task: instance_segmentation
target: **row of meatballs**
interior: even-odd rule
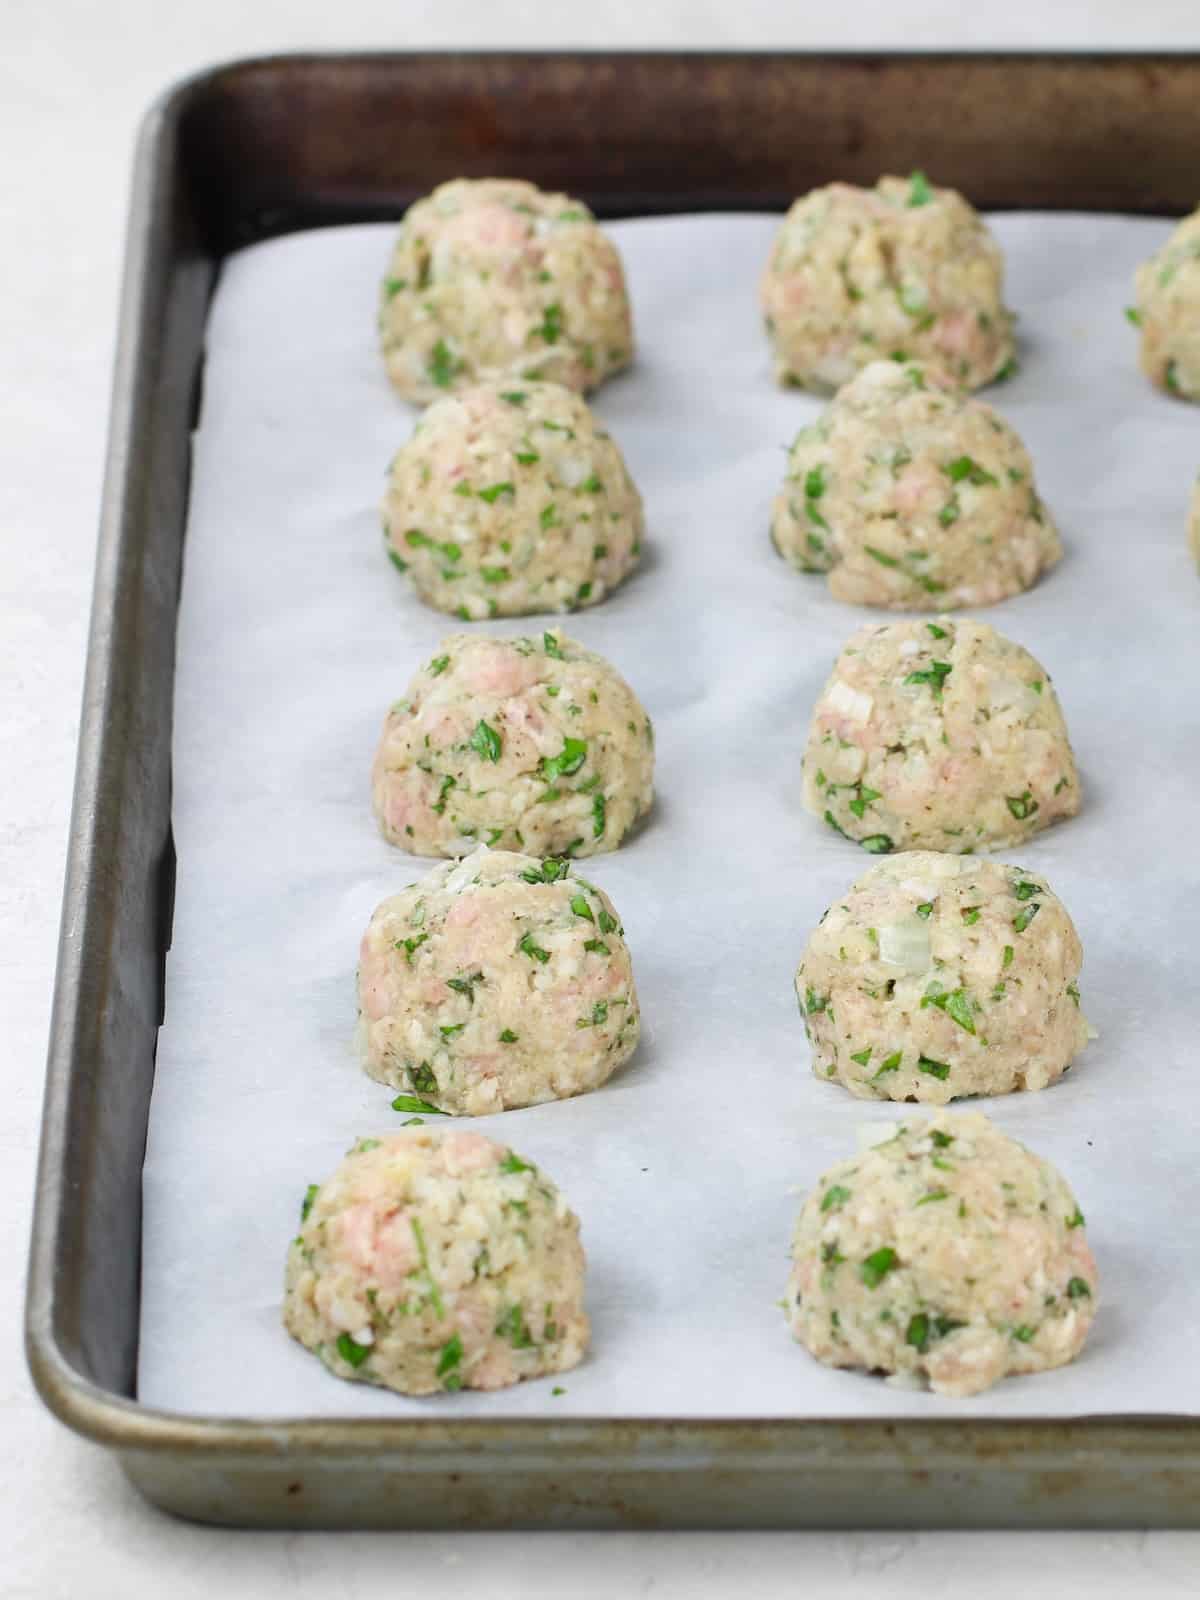
[[[502,1385],[574,1367],[586,1351],[585,1268],[578,1220],[549,1176],[512,1148],[471,1132],[434,1133],[424,1122],[433,1112],[488,1112],[597,1088],[635,1049],[640,1028],[631,960],[615,906],[569,862],[483,848],[443,865],[378,909],[365,938],[359,984],[368,1072],[401,1091],[392,1105],[412,1116],[399,1134],[359,1140],[335,1175],[307,1191],[287,1263],[284,1314],[287,1329],[336,1374],[417,1395]],[[1088,1336],[1099,1293],[1079,1203],[1056,1170],[974,1114],[941,1113],[881,1130],[879,1141],[824,1174],[797,1217],[783,1306],[793,1335],[822,1363],[926,1379],[937,1393],[970,1396],[1009,1374],[1047,1370],[1073,1359]],[[865,1097],[945,1102],[955,1095],[1042,1088],[1066,1071],[1088,1037],[1077,982],[1082,950],[1069,916],[1042,876],[999,863],[937,852],[907,852],[879,862],[822,918],[801,959],[795,984],[817,1074]]]
[[[828,573],[832,593],[850,602],[901,609],[988,605],[1028,588],[1062,556],[1054,520],[1038,495],[1029,454],[1004,418],[966,392],[1013,371],[1012,317],[1002,303],[1003,259],[988,230],[963,197],[916,176],[882,179],[871,191],[836,183],[797,200],[785,221],[762,282],[762,301],[782,383],[837,394],[828,412],[796,438],[770,527],[777,550],[799,571]],[[415,205],[405,219],[384,287],[380,319],[386,370],[403,395],[431,406],[393,462],[383,517],[389,554],[427,603],[466,620],[575,609],[599,602],[635,568],[644,535],[643,504],[618,449],[580,397],[633,358],[632,320],[619,255],[584,205],[514,180],[458,180]],[[1143,367],[1156,383],[1175,394],[1200,400],[1200,216],[1198,211],[1139,272],[1132,317],[1141,327]],[[1200,560],[1200,487],[1189,524],[1193,548]]]
[[[287,1266],[285,1325],[337,1374],[416,1394],[493,1387],[573,1367],[588,1345],[578,1220],[536,1164],[479,1134],[426,1130],[425,1116],[484,1114],[595,1089],[636,1050],[640,1025],[632,964],[615,906],[571,860],[616,847],[653,802],[653,730],[640,702],[611,666],[553,629],[526,639],[448,638],[390,713],[374,768],[374,806],[386,837],[412,852],[454,858],[378,909],[364,938],[359,975],[360,1028],[367,1072],[391,1087],[412,1125],[385,1139],[361,1139],[333,1178],[308,1190]],[[1040,876],[964,854],[1017,841],[1079,806],[1078,776],[1050,678],[1032,657],[988,627],[939,618],[864,630],[848,643],[815,711],[804,763],[805,804],[835,830],[888,857],[832,907],[808,943],[795,983],[816,1072],[862,1097],[944,1103],[957,1096],[1043,1087],[1065,1072],[1089,1035],[1079,1005],[1080,944],[1066,911]],[[787,220],[762,290],[782,382],[842,391],[824,417],[797,437],[771,526],[776,547],[800,571],[825,571],[840,598],[901,609],[987,604],[1027,587],[1061,552],[1020,441],[993,411],[964,393],[1012,367],[1011,319],[1000,301],[1000,254],[966,202],[915,177],[864,192],[839,185],[799,201]],[[598,602],[635,567],[643,539],[642,503],[616,447],[578,396],[630,361],[633,335],[619,258],[583,206],[520,184],[449,184],[409,212],[385,286],[381,319],[389,373],[404,394],[433,404],[393,463],[384,520],[389,555],[428,602],[465,620],[576,608]],[[946,1114],[909,1124],[824,1176],[798,1218],[785,1308],[794,1336],[825,1363],[925,1376],[940,1393],[973,1394],[1005,1374],[1061,1365],[1081,1348],[1096,1304],[1096,1277],[1078,1205],[1058,1174],[979,1117]]]
[[[596,1089],[636,1050],[640,1024],[632,964],[616,906],[568,857],[612,848],[653,797],[651,724],[612,667],[556,630],[511,641],[460,635],[447,639],[391,713],[376,767],[376,805],[388,834],[412,850],[452,857],[376,910],[363,940],[359,976],[360,1025],[367,1072],[397,1092],[392,1106],[415,1124],[392,1137],[359,1141],[338,1173],[306,1194],[286,1273],[285,1324],[337,1374],[415,1394],[493,1387],[573,1367],[589,1340],[578,1222],[553,1183],[529,1159],[477,1134],[436,1134],[419,1125],[434,1113],[483,1114]],[[829,910],[807,944],[795,982],[816,1073],[861,1097],[943,1104],[956,1096],[1042,1088],[1063,1074],[1089,1037],[1077,987],[1082,953],[1071,919],[1041,874],[964,854],[978,843],[1014,843],[1078,803],[1078,777],[1050,679],[1030,655],[983,625],[943,618],[870,626],[851,639],[818,703],[804,760],[808,803],[841,833],[836,808],[872,853],[927,837],[937,848],[887,855]],[[1042,1370],[1072,1359],[1087,1336],[1099,1292],[1078,1206],[1055,1170],[974,1116],[942,1114],[932,1123],[914,1122],[825,1175],[800,1212],[784,1304],[793,1333],[821,1362],[925,1377],[939,1393],[970,1395],[1009,1373]]]

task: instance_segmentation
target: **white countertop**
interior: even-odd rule
[[[1065,0],[1054,6],[1023,0],[968,16],[958,0],[844,0],[832,7],[787,0],[557,0],[256,0],[211,0],[188,6],[138,0],[5,0],[0,10],[0,646],[0,1038],[9,1080],[0,1108],[0,1339],[0,1596],[5,1600],[95,1600],[222,1595],[356,1597],[385,1591],[456,1597],[637,1595],[766,1597],[784,1594],[1009,1597],[1013,1594],[1192,1596],[1200,1590],[1200,1536],[1188,1534],[1014,1534],[244,1535],[180,1525],[144,1506],[106,1457],[55,1425],[31,1391],[20,1344],[23,1280],[63,861],[70,800],[132,140],[142,110],[170,81],[219,59],[291,49],[604,46],[953,48],[976,47],[1200,48],[1200,11],[1192,0]]]

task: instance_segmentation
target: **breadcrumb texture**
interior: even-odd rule
[[[643,504],[615,441],[600,428],[585,401],[556,383],[524,383],[517,388],[494,382],[467,388],[430,406],[391,463],[383,514],[384,535],[391,564],[406,573],[423,602],[468,621],[541,612],[569,612],[599,602],[637,565],[644,534]]]
[[[597,1088],[634,1052],[640,1036],[640,1017],[629,950],[614,906],[602,889],[576,875],[570,863],[481,848],[460,863],[445,863],[376,909],[362,940],[358,979],[360,1027],[368,1075],[454,1115],[480,1115],[572,1096]]]
[[[556,629],[538,635],[504,639],[458,633],[445,638],[387,715],[372,769],[373,807],[385,839],[417,855],[461,856],[482,845],[546,855],[581,857],[615,849],[653,804],[654,736],[651,721],[632,689],[608,662]]]
[[[824,415],[797,435],[789,455],[787,475],[774,503],[771,533],[777,549],[800,572],[828,572],[831,593],[847,602],[903,610],[989,605],[1026,590],[1063,555],[1056,526],[1036,490],[1032,463],[1017,433],[989,406],[964,394],[945,373],[910,362],[880,361],[867,367],[841,390]]]
[[[1053,1166],[998,1131],[983,1115],[942,1113],[931,1120],[900,1123],[894,1135],[827,1171],[806,1201],[796,1224],[785,1308],[793,1335],[816,1359],[828,1365],[924,1379],[941,1396],[964,1397],[979,1393],[1008,1375],[1035,1373],[1064,1365],[1082,1350],[1098,1305],[1098,1280],[1081,1213],[1070,1188]]]
[[[629,364],[633,353],[632,316],[620,255],[584,203],[561,193],[546,193],[523,180],[492,178],[448,181],[411,207],[403,220],[381,291],[379,327],[385,365],[392,384],[407,399],[424,404],[448,390],[484,379],[551,380],[584,393]]]
[[[1140,327],[1140,367],[1153,384],[1178,397],[1200,402],[1200,208],[1179,223],[1164,246],[1137,269],[1135,284],[1138,320]]]
[[[331,1177],[304,1197],[300,1230],[288,1251],[282,1319],[288,1332],[339,1377],[418,1396],[472,1389],[490,1390],[576,1366],[588,1348],[589,1324],[584,1308],[585,1261],[576,1218],[551,1180],[532,1163],[475,1132],[414,1129],[358,1141]]]
[[[959,853],[1018,844],[1056,821],[1077,814],[1081,801],[1080,781],[1063,715],[1048,673],[1030,653],[983,622],[942,616],[934,621],[909,620],[866,626],[849,639],[814,708],[803,763],[804,804],[836,831],[879,855],[895,849],[931,849]]]
[[[1013,362],[1012,316],[1003,304],[1003,260],[1000,249],[974,208],[955,190],[933,187],[918,173],[910,179],[883,176],[871,190],[838,182],[811,192],[794,202],[780,230],[761,284],[761,299],[778,382],[824,393],[836,390],[869,362],[899,354],[945,368],[964,388],[977,388],[1000,376]]]
[[[1040,873],[987,860],[929,852],[909,852],[888,858],[870,869],[828,910],[809,939],[796,974],[795,987],[817,1077],[842,1083],[856,1097],[943,1103],[957,1097],[1042,1089],[1059,1079],[1090,1038],[1077,987],[1083,951],[1071,917]]]

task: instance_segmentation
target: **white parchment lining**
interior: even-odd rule
[[[546,1167],[583,1219],[594,1351],[552,1399],[550,1381],[420,1402],[333,1379],[279,1327],[282,1264],[306,1184],[328,1176],[355,1137],[397,1127],[388,1092],[362,1075],[352,1049],[356,945],[373,905],[429,868],[382,843],[369,812],[368,770],[384,710],[454,622],[422,606],[383,557],[377,508],[387,463],[415,415],[388,391],[374,341],[374,304],[392,230],[370,225],[290,237],[249,249],[229,262],[213,308],[186,549],[174,739],[178,894],[146,1164],[140,1399],[184,1412],[239,1415],[1011,1416],[1200,1411],[1200,1260],[1197,789],[1200,779],[1200,584],[1184,550],[1185,506],[1200,458],[1200,411],[1154,393],[1136,371],[1133,333],[1122,316],[1134,267],[1168,232],[1161,221],[1011,214],[996,219],[1021,335],[1021,375],[990,394],[1024,436],[1067,544],[1065,563],[1032,592],[980,614],[1039,656],[1059,687],[1086,788],[1084,813],[1019,852],[1064,897],[1084,940],[1083,1004],[1101,1034],[1058,1088],[980,1103],[999,1125],[1060,1165],[1078,1192],[1102,1274],[1102,1312],[1077,1364],[957,1403],[819,1366],[790,1340],[779,1307],[798,1192],[855,1145],[856,1126],[901,1109],[865,1105],[813,1077],[790,978],[810,927],[871,860],[801,811],[798,770],[810,708],[840,644],[869,614],[830,600],[823,581],[792,574],[768,544],[768,511],[792,436],[820,404],[772,387],[754,291],[777,219],[709,216],[616,224],[635,302],[639,364],[595,399],[644,492],[651,536],[643,570],[612,598],[565,625],[627,675],[656,721],[659,801],[651,822],[628,848],[588,863],[625,920],[645,1016],[643,1047],[601,1092],[478,1123]]]

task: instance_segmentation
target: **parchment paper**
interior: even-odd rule
[[[1032,1416],[1200,1410],[1194,1330],[1200,1325],[1197,784],[1200,779],[1200,584],[1183,545],[1185,507],[1200,457],[1200,411],[1153,392],[1135,369],[1135,336],[1123,318],[1133,268],[1168,232],[1162,221],[1010,214],[995,219],[1021,324],[1021,375],[988,394],[1024,435],[1067,544],[1066,561],[1033,591],[980,614],[1034,651],[1056,679],[1086,785],[1084,813],[1019,851],[1062,895],[1084,939],[1083,1006],[1100,1033],[1060,1087],[978,1103],[999,1125],[1060,1165],[1078,1192],[1102,1274],[1102,1311],[1077,1364],[958,1403],[819,1366],[789,1337],[779,1305],[798,1194],[855,1145],[861,1124],[915,1112],[861,1103],[813,1077],[790,980],[805,939],[827,904],[872,862],[800,809],[799,765],[811,705],[843,640],[872,613],[844,606],[776,558],[766,529],[788,442],[820,402],[772,387],[754,289],[777,219],[717,216],[625,222],[612,228],[628,267],[640,344],[637,370],[603,388],[594,404],[620,443],[648,504],[650,547],[640,575],[566,628],[613,660],[641,695],[658,728],[658,807],[633,844],[586,867],[616,900],[632,946],[646,1029],[638,1056],[601,1092],[478,1122],[552,1173],[583,1220],[594,1350],[554,1399],[548,1382],[419,1402],[332,1378],[279,1327],[283,1260],[306,1184],[326,1178],[355,1137],[398,1127],[388,1092],[362,1075],[352,1048],[356,946],[374,904],[429,869],[376,836],[367,774],[385,709],[454,621],[425,608],[383,558],[377,509],[387,463],[415,417],[387,388],[374,342],[374,304],[392,230],[370,225],[296,236],[248,249],[228,264],[212,313],[180,620],[175,742],[176,914],[146,1163],[140,1398],[181,1412],[244,1415]]]

